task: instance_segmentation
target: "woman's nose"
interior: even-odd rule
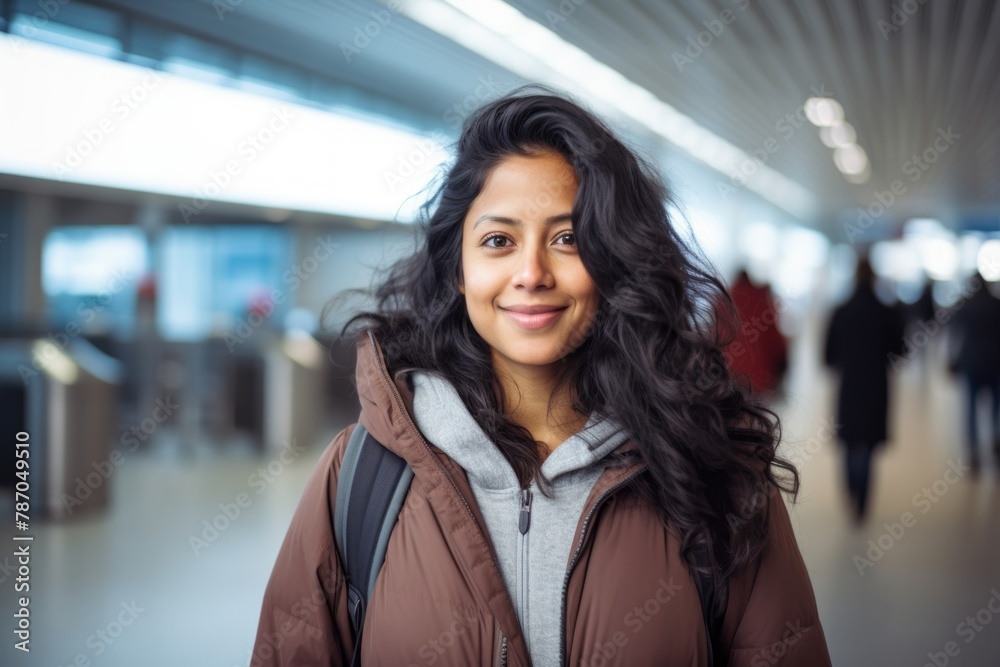
[[[531,289],[538,287],[552,287],[553,277],[549,264],[549,258],[544,248],[536,244],[527,244],[518,257],[519,264],[514,279],[516,285]]]

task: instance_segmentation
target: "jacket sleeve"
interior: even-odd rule
[[[341,431],[325,449],[309,479],[286,534],[265,590],[259,622],[250,664],[263,667],[286,667],[312,665],[345,665],[353,649],[346,597],[346,587],[334,539],[333,521],[337,479],[347,442],[356,424],[352,424]]]
[[[831,662],[824,632],[821,625],[809,576],[797,545],[787,511],[779,492],[775,491],[769,501],[770,538],[758,567],[751,573],[734,579],[728,611],[739,610],[732,618],[727,618],[724,627],[735,628],[729,651],[728,667],[799,667],[829,667]]]

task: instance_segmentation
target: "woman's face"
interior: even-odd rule
[[[543,366],[555,363],[580,344],[593,321],[599,305],[599,294],[578,253],[571,221],[572,207],[579,181],[563,156],[547,151],[531,156],[509,156],[500,161],[489,175],[478,197],[474,200],[464,220],[459,287],[475,330],[492,348],[494,366]]]

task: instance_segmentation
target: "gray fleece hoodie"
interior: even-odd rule
[[[559,445],[543,462],[541,472],[552,481],[553,499],[543,496],[534,480],[527,491],[520,488],[515,472],[496,446],[481,429],[450,382],[433,372],[412,371],[414,421],[421,433],[465,470],[498,557],[501,573],[513,600],[533,665],[558,665],[562,632],[563,588],[575,531],[587,497],[605,467],[600,461],[627,440],[627,434],[617,422],[592,413],[583,429]]]

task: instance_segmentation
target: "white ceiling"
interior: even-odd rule
[[[1000,229],[1000,133],[991,111],[1000,100],[1000,8],[989,0],[589,0],[507,0],[511,4],[747,152],[763,148],[772,137],[779,148],[768,156],[768,164],[814,192],[820,204],[819,228],[835,233],[838,214],[850,217],[857,206],[869,206],[898,179],[904,192],[880,221],[891,225],[911,216],[938,216],[953,225],[971,217]],[[475,90],[482,77],[515,84],[513,75],[399,14],[348,64],[340,48],[384,6],[371,0],[243,0],[220,20],[210,0],[176,0],[170,3],[148,3],[137,0],[110,0],[106,3],[157,17],[195,34],[218,39],[312,69],[421,113],[429,124],[444,124],[446,113]],[[821,89],[840,102],[872,164],[872,178],[863,185],[849,184],[834,166],[831,149],[820,143],[817,128],[807,124],[797,128],[783,118],[799,110],[806,99]],[[675,59],[707,28],[702,22],[731,17],[703,51],[679,69]],[[909,161],[933,146],[939,131],[950,127],[958,137],[925,172]],[[913,9],[897,27],[892,22],[893,5]]]

